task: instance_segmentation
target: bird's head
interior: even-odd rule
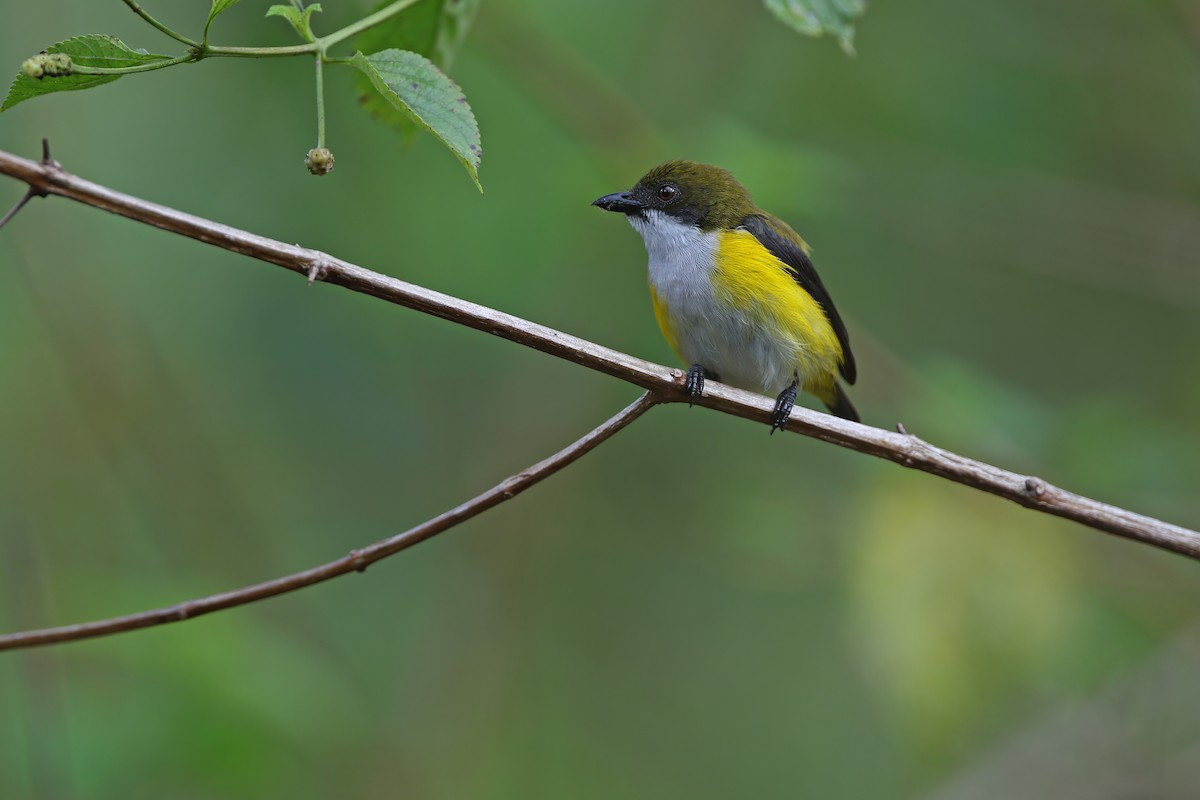
[[[661,219],[706,231],[733,229],[743,219],[757,210],[749,194],[730,172],[716,166],[683,160],[666,162],[650,170],[629,190],[608,195],[595,200],[592,204],[605,210],[624,213],[637,228]]]

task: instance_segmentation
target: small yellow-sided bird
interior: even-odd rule
[[[693,399],[702,393],[706,377],[735,387],[777,396],[770,433],[785,426],[800,388],[816,397],[838,416],[858,422],[858,414],[839,383],[838,372],[851,385],[857,373],[845,326],[811,261],[809,246],[785,222],[757,207],[748,192],[727,170],[682,159],[665,163],[649,171],[632,189],[598,198],[592,205],[623,214],[642,236],[649,256],[648,276],[654,312],[663,335],[676,354],[690,366],[685,386]]]

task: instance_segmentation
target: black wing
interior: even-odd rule
[[[739,226],[748,231],[776,257],[790,267],[798,284],[820,304],[829,320],[843,351],[843,360],[839,371],[848,383],[853,384],[856,379],[856,365],[850,348],[847,331],[828,292],[822,283],[811,260],[798,237],[781,221],[767,214],[755,214],[744,217]]]

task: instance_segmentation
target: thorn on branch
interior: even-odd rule
[[[43,166],[51,169],[58,170],[62,168],[60,163],[55,160],[51,157],[48,138],[42,138],[42,151],[43,153],[41,162]]]
[[[897,432],[903,435],[909,435],[903,423],[898,422],[896,425]]]
[[[313,259],[308,268],[307,273],[307,282],[310,287],[315,281],[322,280],[326,277],[328,270],[328,263],[325,258],[320,256]]]
[[[18,201],[0,220],[0,230],[29,202],[32,197],[44,197],[48,195],[46,191],[30,184],[25,193]],[[44,167],[54,170],[61,170],[61,165],[51,158],[48,139],[43,137],[42,144],[43,155],[41,162]]]
[[[44,192],[37,191],[31,185],[24,194],[18,201],[0,220],[0,230],[20,211],[31,198],[35,196],[44,196]]]

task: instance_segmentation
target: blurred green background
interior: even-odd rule
[[[1200,792],[1200,569],[1194,564],[873,459],[700,409],[660,407],[564,473],[465,526],[358,575],[259,604],[153,630],[0,656],[0,797],[241,798],[1196,797]],[[814,245],[817,264],[848,322],[861,369],[852,396],[869,424],[906,427],[937,444],[1192,528],[1200,523],[1200,10],[1189,0],[923,0],[874,3],[859,27],[857,59],[785,29],[756,2],[487,0],[453,70],[482,124],[482,196],[450,154],[427,136],[409,150],[357,109],[347,70],[326,77],[334,173],[316,180],[301,165],[315,138],[309,61],[216,59],[28,102],[0,116],[0,148],[35,158],[43,135],[67,169],[127,193],[302,245],[671,365],[649,308],[642,242],[622,221],[588,206],[664,159],[687,157],[726,165]],[[0,235],[0,625],[7,631],[114,616],[244,585],[325,561],[437,514],[571,441],[637,396],[631,386],[487,336],[68,202],[35,200]],[[155,52],[180,52],[119,2],[26,3],[0,24],[0,56],[12,73],[29,54],[70,35],[103,31]],[[290,44],[287,27],[247,0],[216,22],[220,44]],[[209,3],[147,2],[150,11],[195,36]],[[326,2],[320,32],[355,20],[366,4]],[[0,180],[0,205],[15,203],[24,186]]]

